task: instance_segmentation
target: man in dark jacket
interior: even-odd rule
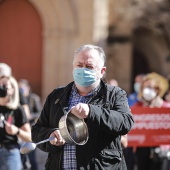
[[[100,47],[91,45],[82,45],[75,53],[73,64],[73,77],[74,81],[66,86],[54,90],[47,98],[41,114],[36,124],[32,128],[32,138],[35,143],[53,136],[56,136],[52,141],[38,145],[39,148],[44,151],[49,153],[45,166],[47,170],[57,170],[61,169],[68,170],[122,170],[126,170],[126,165],[124,159],[120,140],[122,135],[127,134],[131,129],[134,122],[129,108],[125,91],[118,87],[114,87],[107,84],[101,80],[106,70],[105,63],[105,53]],[[86,122],[88,128],[89,138],[87,142],[83,145],[72,145],[65,142],[58,129],[58,125],[61,117],[69,111]]]

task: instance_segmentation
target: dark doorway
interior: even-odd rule
[[[134,47],[132,55],[133,55],[132,66],[133,67],[132,70],[132,74],[131,89],[131,93],[133,90],[134,81],[136,76],[136,75],[141,74],[145,74],[150,72],[151,71],[150,68],[149,63],[145,55],[140,51],[136,48]]]

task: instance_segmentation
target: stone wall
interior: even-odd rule
[[[43,27],[42,37],[43,35],[43,61],[42,66],[43,70],[42,75],[42,98],[45,99],[49,92],[55,88],[66,84],[72,80],[72,61],[75,49],[77,49],[80,45],[88,43],[102,46],[106,52],[107,56],[107,79],[114,78],[118,80],[120,86],[129,93],[131,89],[133,76],[133,58],[132,53],[134,46],[134,39],[137,46],[140,47],[141,40],[135,35],[134,37],[135,23],[131,18],[135,13],[137,18],[140,14],[130,8],[130,1],[104,0],[50,0],[46,1],[32,0],[28,0],[36,9],[40,16]],[[162,42],[160,37],[154,36],[153,41],[155,43],[154,48],[158,51],[153,50],[149,53],[144,47],[140,49],[146,54],[148,60],[154,70],[167,75],[170,70],[164,58],[169,54],[168,45],[166,48],[163,40]],[[154,51],[157,55],[157,59],[154,58]],[[159,63],[155,62],[159,61]]]

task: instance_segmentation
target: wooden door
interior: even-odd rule
[[[35,9],[28,1],[24,0],[2,0],[0,3],[0,62],[4,62],[11,66],[14,77],[18,80],[23,78],[28,80],[34,92],[35,92],[41,96],[42,66],[42,27],[39,15]]]

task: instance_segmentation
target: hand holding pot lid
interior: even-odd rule
[[[71,108],[70,112],[76,116],[81,119],[87,118],[89,114],[89,108],[88,104],[82,103],[80,103],[75,106]]]

